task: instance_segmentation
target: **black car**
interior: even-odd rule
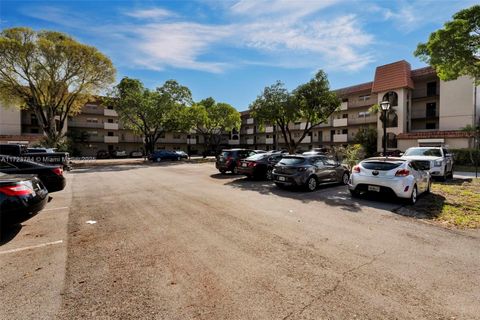
[[[39,179],[33,175],[17,175],[0,173],[0,227],[7,225],[11,225],[20,223],[29,219],[41,211],[49,200],[48,191]]]
[[[240,161],[237,172],[251,178],[272,180],[272,172],[274,167],[282,158],[284,154],[278,153],[258,153]]]
[[[250,149],[224,149],[216,159],[216,168],[223,174],[229,171],[234,174],[238,174],[238,166],[241,159],[244,159],[253,155],[257,153]]]
[[[66,187],[66,180],[63,174],[64,172],[61,166],[46,165],[22,159],[23,158],[1,155],[0,156],[0,172],[8,174],[36,174],[50,193],[62,190]]]
[[[181,156],[175,152],[174,151],[162,150],[158,150],[149,155],[148,159],[155,162],[159,162],[165,160],[181,160]]]

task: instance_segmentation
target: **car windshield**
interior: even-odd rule
[[[246,160],[253,161],[261,160],[269,156],[269,155],[265,153],[260,153],[262,154],[256,154],[251,156],[246,159]]]
[[[440,149],[430,148],[410,148],[412,149],[408,149],[405,153],[405,156],[430,156],[441,157],[442,155]]]
[[[281,160],[280,160],[279,164],[288,165],[295,165],[303,163],[305,160],[304,158],[296,157],[285,157]]]
[[[220,156],[225,158],[231,155],[233,153],[229,151],[224,151],[220,154],[222,155]]]
[[[391,170],[400,166],[403,162],[394,162],[374,161],[366,161],[368,162],[363,162],[362,161],[361,166],[365,168],[365,169],[383,171],[387,171]]]

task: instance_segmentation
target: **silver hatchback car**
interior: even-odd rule
[[[379,157],[362,160],[357,166],[353,166],[348,187],[352,196],[356,197],[365,192],[376,193],[393,194],[398,197],[408,199],[409,203],[415,204],[419,194],[430,192],[431,184],[431,176],[429,172],[430,166],[429,161],[412,160],[389,157]]]

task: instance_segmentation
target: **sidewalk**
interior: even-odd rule
[[[464,179],[468,179],[475,178],[475,172],[455,172],[454,174],[454,178]],[[479,170],[478,177],[479,179],[480,177],[480,172]]]

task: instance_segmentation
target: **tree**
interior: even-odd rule
[[[239,129],[241,122],[240,113],[232,106],[226,103],[217,103],[213,98],[209,97],[193,105],[188,111],[188,116],[190,120],[190,127],[203,137],[205,154],[209,151],[217,151],[224,133],[229,132],[234,129]]]
[[[179,131],[185,131],[189,125],[186,119],[186,106],[192,102],[191,93],[188,88],[180,85],[174,80],[169,80],[165,82],[163,86],[158,88],[154,91],[144,87],[141,81],[125,77],[121,81],[114,89],[110,96],[105,99],[105,103],[113,106],[118,113],[121,120],[124,125],[135,133],[144,137],[144,145],[147,153],[152,153],[155,149],[155,145],[160,137],[166,132]]]
[[[462,10],[453,15],[453,20],[446,22],[443,28],[431,33],[428,42],[419,44],[414,54],[421,59],[435,68],[440,79],[445,81],[458,79],[456,78],[466,75],[476,79],[477,85],[480,80],[480,5],[476,5],[466,9]]]
[[[377,149],[377,130],[374,128],[368,127],[364,127],[366,128],[360,128],[358,132],[356,134],[354,138],[354,142],[361,145],[363,148],[367,157],[371,157],[372,156],[376,153]]]
[[[249,108],[253,116],[261,125],[270,124],[274,124],[281,132],[290,153],[294,153],[297,147],[312,130],[315,127],[327,121],[332,114],[340,105],[340,101],[334,92],[330,91],[329,84],[326,74],[321,69],[310,81],[297,87],[291,94],[280,81],[264,89],[263,93],[251,104]],[[300,136],[297,140],[292,133],[292,123],[303,121],[306,125],[301,130]]]
[[[93,47],[78,42],[66,34],[53,31],[35,31],[29,28],[21,28],[4,29],[0,34],[0,99],[5,101],[18,103],[22,108],[30,110],[35,113],[45,134],[45,145],[55,147],[59,145],[64,137],[63,130],[68,116],[75,115],[91,97],[107,87],[114,81],[116,72],[110,59]]]

